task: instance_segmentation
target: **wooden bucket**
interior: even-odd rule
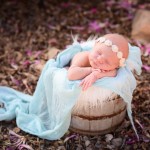
[[[122,123],[125,117],[126,113],[126,104],[118,95],[111,91],[110,90],[98,87],[92,86],[87,90],[83,92],[84,91],[81,92],[75,105],[72,111],[72,116],[71,120],[70,129],[71,130],[78,133],[90,135],[105,134],[114,130]]]

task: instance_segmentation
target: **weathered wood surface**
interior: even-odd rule
[[[72,118],[71,120],[70,129],[76,132],[84,134],[88,134],[92,135],[99,134],[104,134],[112,131],[118,127],[123,121],[126,114],[126,106],[125,102],[114,93],[112,91],[93,86],[86,91],[81,93],[77,101],[77,102],[72,111]]]

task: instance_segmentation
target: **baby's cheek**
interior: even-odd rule
[[[90,52],[90,54],[88,57],[90,61],[92,58],[92,54]]]
[[[104,71],[105,70],[109,70],[110,66],[109,66],[105,64],[103,66]]]

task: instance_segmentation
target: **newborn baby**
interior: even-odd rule
[[[80,84],[82,88],[82,90],[86,90],[89,87],[97,80],[103,77],[115,77],[117,73],[117,69],[124,66],[125,65],[124,63],[128,56],[129,51],[128,46],[128,42],[122,35],[116,34],[108,34],[97,39],[93,48],[91,51],[85,51],[77,53],[73,58],[71,62],[70,68],[68,70],[68,79],[71,80],[76,80],[83,79]]]

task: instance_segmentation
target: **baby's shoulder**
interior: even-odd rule
[[[74,57],[78,57],[79,59],[79,57],[84,58],[85,58],[89,55],[89,51],[84,51],[82,52],[78,52],[77,55],[76,53]]]
[[[80,52],[76,54],[75,55],[72,60],[72,64],[71,62],[72,65],[81,66],[86,66],[88,63],[89,62],[88,59],[89,52],[87,51],[83,51],[85,52]]]

